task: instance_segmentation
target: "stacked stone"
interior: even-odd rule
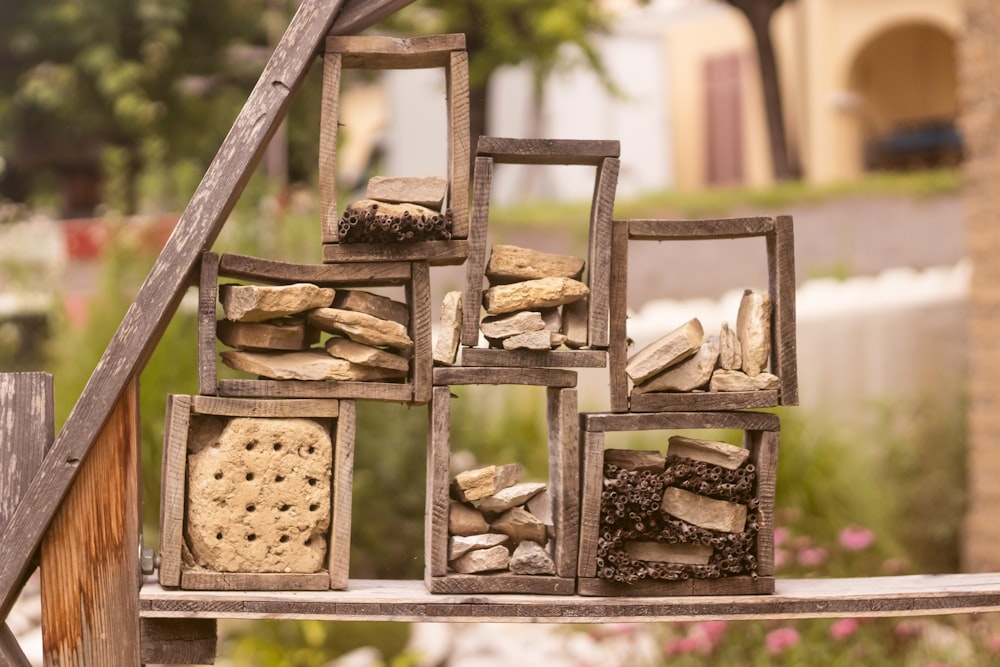
[[[298,283],[284,286],[220,285],[219,295],[226,318],[217,323],[218,338],[225,344],[238,349],[221,352],[222,361],[231,368],[278,380],[396,381],[407,378],[413,342],[407,331],[409,312],[406,305],[383,296],[357,290],[336,290],[307,283]],[[318,347],[321,332],[334,334]]]
[[[694,318],[633,355],[627,362],[626,373],[633,382],[636,393],[709,391],[716,392],[736,392],[778,389],[779,377],[765,371],[770,353],[771,327],[770,323],[771,303],[769,295],[746,290],[741,300],[736,320],[735,332],[724,321],[718,336],[705,336],[700,320]]]
[[[756,496],[756,470],[748,460],[748,450],[720,442],[674,436],[669,439],[666,455],[655,451],[611,450],[605,451],[599,534],[597,549],[597,577],[629,584],[641,579],[673,580],[743,575],[756,576],[757,563],[753,551],[761,519]]]
[[[578,348],[587,345],[587,317],[586,298],[589,293],[587,285],[580,281],[585,262],[580,258],[541,252],[509,245],[494,245],[485,272],[490,287],[483,294],[483,305],[488,315],[481,321],[480,329],[492,348],[512,350],[549,350],[564,346]]]
[[[338,238],[341,243],[390,243],[451,240],[452,220],[450,211],[441,211],[447,188],[447,181],[441,178],[399,179],[375,177],[369,182],[365,199],[353,203],[347,206],[338,224]]]
[[[521,575],[555,575],[555,566],[549,547],[554,537],[550,496],[545,483],[520,482],[521,468],[516,463],[461,472],[453,478],[450,487],[452,500],[449,512],[448,562],[451,570],[460,574],[468,574],[506,571]]]

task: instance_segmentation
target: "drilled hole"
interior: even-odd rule
[[[221,540],[223,538],[223,534],[221,532],[216,534],[216,538],[217,540]]]
[[[317,482],[318,481],[314,478],[308,478],[308,484],[311,486],[315,486]]]
[[[253,450],[256,444],[256,442],[255,441],[251,441],[245,445],[245,450],[249,451]]]
[[[287,535],[283,535],[279,538],[279,542],[284,543],[288,542],[289,541],[289,537]]]
[[[248,535],[246,539],[251,542],[256,540],[256,535],[252,533]]]
[[[279,511],[284,512],[289,510],[290,508],[291,507],[287,504],[282,504],[279,509]]]
[[[314,503],[309,505],[309,511],[313,512],[317,510],[319,508],[319,504]]]
[[[254,478],[254,473],[250,472],[248,472],[245,477],[246,481],[252,481]]]
[[[279,442],[277,442],[273,444],[273,450],[276,451],[280,451],[283,445]]]
[[[307,449],[307,454],[313,454],[315,451],[315,447],[311,446],[310,445]]]
[[[312,541],[312,539],[310,538],[306,540],[305,539],[304,545],[308,547],[309,546],[311,545]]]
[[[223,479],[223,474],[221,471],[217,471],[214,475],[214,479],[219,480]]]
[[[256,508],[255,509],[255,505],[251,504],[248,504],[246,507],[246,511],[249,512],[254,512]]]
[[[277,475],[274,480],[277,483],[283,482],[284,480],[284,476],[280,475]]]

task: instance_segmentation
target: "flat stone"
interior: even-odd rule
[[[462,321],[462,293],[458,291],[452,291],[445,294],[442,304],[440,324],[433,352],[433,361],[439,365],[450,366],[455,363],[459,346]]]
[[[581,276],[585,261],[577,257],[547,253],[511,245],[494,245],[485,272],[486,276],[491,285],[553,277],[563,277],[577,279]]]
[[[510,559],[509,568],[513,574],[526,575],[555,575],[555,563],[545,548],[536,542],[530,540],[521,542],[515,549]]]
[[[552,348],[552,333],[543,329],[541,330],[520,334],[504,339],[502,343],[503,349],[508,350],[548,350]]]
[[[778,377],[770,373],[762,372],[755,376],[751,377],[740,371],[717,369],[713,374],[709,387],[711,392],[735,392],[769,390],[777,390],[780,386],[780,381]]]
[[[189,549],[199,566],[218,572],[318,572],[326,566],[327,535],[330,527],[331,475],[333,444],[327,429],[310,419],[231,418],[221,431],[215,428],[192,429],[189,439],[186,536]]]
[[[744,464],[749,456],[749,450],[723,442],[706,440],[676,435],[668,438],[668,455],[680,456],[734,470]]]
[[[566,336],[565,345],[570,348],[575,349],[585,347],[588,343],[589,302],[588,298],[584,298],[564,305],[561,310],[562,324],[561,332]]]
[[[671,544],[667,542],[639,541],[624,541],[623,548],[630,557],[640,561],[673,563],[697,565],[707,565],[713,553],[713,547],[703,545],[699,543],[685,544]]]
[[[551,332],[562,333],[562,316],[559,307],[549,308],[541,309],[538,311],[543,321],[544,327],[547,330]]]
[[[665,457],[662,453],[652,450],[637,450],[609,448],[604,451],[604,465],[613,465],[622,469],[637,471],[647,471],[661,474],[665,469]]]
[[[515,507],[501,514],[498,518],[490,523],[491,530],[508,535],[517,543],[527,540],[531,540],[543,544],[547,541],[547,531],[544,523],[523,508]]]
[[[514,313],[483,318],[480,324],[480,329],[484,336],[489,339],[502,340],[509,337],[525,333],[545,330],[545,324],[540,313],[533,311],[519,311]]]
[[[708,386],[719,357],[718,341],[708,338],[694,355],[666,369],[635,387],[635,391],[639,393],[656,392],[687,392]]]
[[[225,319],[219,320],[216,325],[218,339],[227,346],[242,349],[258,349],[291,351],[307,349],[319,340],[319,331],[306,323],[305,318],[293,318],[289,317],[261,322],[236,322]]]
[[[507,569],[510,561],[510,553],[507,547],[502,545],[486,549],[478,549],[472,551],[449,564],[455,572],[462,574],[469,574]]]
[[[742,370],[751,377],[760,374],[767,366],[770,353],[771,329],[770,323],[771,311],[771,302],[769,294],[746,290],[741,300],[736,323],[736,332],[740,343],[742,356]]]
[[[546,484],[535,482],[524,482],[500,490],[495,494],[481,500],[478,506],[479,510],[496,514],[503,512],[513,507],[523,505],[533,496],[546,489]]]
[[[230,368],[277,380],[342,381],[373,381],[399,379],[405,377],[405,371],[391,370],[360,365],[333,357],[320,348],[297,352],[257,352],[229,350],[220,354],[223,363]]]
[[[333,308],[365,313],[381,319],[396,322],[404,326],[408,326],[410,314],[408,305],[404,302],[396,301],[385,296],[361,290],[337,290],[332,304]]]
[[[661,511],[696,526],[712,530],[731,533],[742,532],[746,526],[747,506],[715,499],[674,487],[667,487],[662,494]]]
[[[489,526],[482,513],[477,509],[463,503],[451,502],[449,509],[449,520],[448,529],[450,535],[467,536],[485,533],[489,530]]]
[[[409,362],[407,358],[383,349],[359,343],[348,338],[334,336],[328,339],[325,345],[326,352],[334,357],[346,360],[356,364],[390,370],[401,371],[405,374],[409,368]]]
[[[530,498],[527,502],[525,506],[528,511],[546,526],[549,537],[553,536],[553,529],[554,525],[552,507],[552,501],[550,491],[546,488]]]
[[[742,367],[742,355],[739,340],[735,332],[729,327],[728,323],[723,322],[721,326],[719,341],[720,354],[719,363],[720,368],[727,370],[740,370]]]
[[[637,385],[671,366],[695,354],[701,347],[704,341],[704,333],[700,321],[695,318],[668,333],[653,343],[645,347],[630,358],[626,365],[626,373]]]
[[[479,549],[488,549],[500,545],[505,545],[510,539],[508,536],[495,533],[486,533],[467,536],[453,536],[449,538],[448,557],[449,562],[456,560],[471,551]]]
[[[484,294],[484,306],[487,312],[492,315],[502,314],[522,310],[532,310],[557,306],[573,302],[589,294],[589,288],[583,283],[571,278],[561,277],[547,277],[505,285],[497,285],[486,290]]]
[[[557,348],[565,344],[567,340],[567,335],[556,332],[550,332],[550,347],[553,349]]]
[[[331,288],[321,288],[308,282],[281,286],[267,286],[224,284],[219,286],[219,298],[227,319],[235,321],[250,322],[259,322],[278,318],[303,312],[315,308],[329,306],[334,299],[335,291]]]
[[[380,347],[391,347],[408,354],[413,349],[413,343],[405,327],[397,322],[382,319],[365,313],[333,308],[318,308],[309,312],[307,321],[322,330],[331,333],[342,333],[357,342]]]
[[[499,491],[520,482],[521,468],[517,463],[498,466],[493,465],[473,470],[465,471],[456,475],[451,484],[451,496],[457,500],[464,501],[473,501],[494,495]]]
[[[392,177],[374,176],[369,180],[364,198],[389,203],[410,203],[439,210],[441,209],[448,189],[448,180],[440,177]]]

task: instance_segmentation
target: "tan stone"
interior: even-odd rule
[[[199,566],[221,572],[317,572],[325,567],[331,496],[332,441],[326,429],[314,420],[300,419],[232,418],[220,433],[213,428],[200,431],[208,439],[189,441],[186,536],[189,549]]]
[[[573,302],[589,294],[589,288],[583,283],[570,278],[560,277],[549,277],[492,287],[484,292],[484,306],[487,312],[492,315],[502,314],[522,310],[530,310],[557,306]]]
[[[397,379],[405,377],[405,371],[391,370],[360,365],[341,359],[334,358],[320,348],[297,352],[273,352],[225,351],[220,354],[223,363],[233,369],[278,380],[341,381],[373,381]]]
[[[361,290],[337,290],[332,304],[333,308],[365,313],[381,319],[396,322],[404,326],[408,326],[410,314],[408,305],[404,302],[396,301],[388,297]]]
[[[575,349],[585,347],[588,343],[589,301],[586,297],[563,306],[561,310],[562,322],[562,332],[566,337],[565,346]]]
[[[305,318],[283,318],[262,322],[236,322],[225,319],[217,321],[217,336],[222,343],[231,347],[243,349],[300,350],[307,349],[319,340],[319,330],[306,324]]]
[[[462,574],[469,574],[507,569],[510,561],[510,553],[507,547],[501,545],[486,549],[478,549],[472,551],[449,564],[455,572]]]
[[[727,322],[722,322],[719,340],[720,350],[719,367],[726,370],[740,370],[742,367],[742,355],[739,340],[735,332],[729,326]]]
[[[481,500],[478,506],[479,510],[496,514],[503,512],[513,507],[523,505],[532,497],[546,489],[546,484],[535,482],[524,482],[500,490],[494,494]]]
[[[749,455],[749,450],[723,442],[699,439],[678,435],[668,438],[667,456],[679,456],[716,465],[728,469],[736,469],[745,463]]]
[[[335,336],[327,340],[325,347],[327,353],[334,357],[346,360],[360,365],[406,372],[409,368],[409,362],[406,358],[383,349],[367,345],[342,337]]]
[[[547,253],[511,245],[494,245],[485,272],[491,285],[551,277],[563,277],[577,279],[582,275],[584,260],[576,257]]]
[[[718,369],[713,373],[708,390],[715,392],[736,392],[766,390],[774,390],[780,388],[780,381],[778,377],[770,373],[762,372],[752,378],[741,371],[733,371]]]
[[[413,348],[413,343],[404,326],[396,322],[386,320],[364,313],[332,308],[318,308],[308,313],[308,321],[315,326],[330,333],[341,333],[358,342],[370,345],[395,348],[408,354]]]
[[[549,350],[552,346],[552,333],[543,329],[538,331],[529,332],[512,336],[503,340],[503,349],[510,350]]]
[[[315,308],[329,306],[334,299],[335,291],[331,288],[321,288],[308,282],[281,286],[267,286],[224,284],[219,286],[219,298],[227,319],[235,321],[250,322],[259,322],[278,318],[303,312]]]
[[[757,375],[766,369],[770,353],[771,331],[770,321],[771,313],[771,302],[769,294],[746,290],[741,300],[736,323],[736,330],[742,352],[742,370],[751,377]]]
[[[509,568],[513,574],[524,575],[555,575],[555,564],[548,552],[544,547],[536,542],[528,540],[517,545],[510,559]]]
[[[487,549],[506,544],[510,539],[508,536],[495,533],[486,533],[477,535],[463,536],[453,536],[449,538],[448,555],[448,561],[450,562],[455,560],[474,550]]]
[[[666,369],[635,387],[635,391],[639,393],[654,392],[687,392],[707,386],[711,378],[719,357],[717,341],[713,338],[705,341],[694,355]]]
[[[450,366],[455,363],[459,346],[462,321],[462,294],[459,290],[446,293],[442,303],[440,324],[433,352],[433,361],[439,365]]]
[[[528,511],[546,526],[549,537],[552,537],[554,532],[554,525],[552,509],[552,501],[550,491],[546,488],[530,498],[527,502],[525,506]]]
[[[699,543],[689,544],[672,544],[665,542],[639,541],[625,541],[623,545],[625,551],[632,558],[640,561],[673,563],[697,565],[708,565],[714,550],[711,546],[706,546]]]
[[[517,543],[527,540],[534,541],[544,545],[547,540],[547,531],[544,523],[526,510],[520,507],[514,507],[500,515],[497,519],[490,523],[491,530],[510,536]]]
[[[668,333],[632,356],[626,364],[626,373],[637,385],[668,367],[695,354],[701,347],[704,340],[704,333],[700,321],[695,318]]]
[[[563,334],[556,332],[550,332],[550,347],[553,349],[557,348],[565,344],[567,340],[567,336]]]
[[[451,484],[451,494],[453,498],[463,501],[475,501],[495,494],[500,490],[516,484],[520,481],[521,470],[519,464],[508,464],[500,466],[492,465],[477,469],[462,472],[456,475]]]
[[[485,337],[489,339],[500,340],[513,336],[529,332],[539,331],[545,329],[545,324],[539,312],[532,311],[520,311],[509,314],[484,317],[480,324],[480,329]]]
[[[445,178],[437,177],[392,177],[374,176],[369,180],[364,198],[389,203],[411,203],[441,211],[448,187],[448,182]]]
[[[637,471],[648,471],[661,474],[665,468],[665,457],[661,452],[650,450],[638,450],[609,448],[604,451],[604,465],[613,465],[621,469]]]
[[[452,502],[449,508],[449,534],[463,536],[467,536],[485,533],[489,530],[488,524],[483,515],[479,510],[462,503]]]
[[[661,511],[696,526],[716,531],[734,533],[743,531],[746,523],[747,506],[716,499],[694,493],[675,487],[667,487],[662,494]]]

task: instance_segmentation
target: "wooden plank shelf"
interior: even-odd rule
[[[585,598],[573,596],[542,596],[515,594],[430,594],[420,580],[350,580],[346,591],[297,592],[182,591],[147,582],[140,591],[140,616],[146,618],[177,618],[310,619],[341,621],[594,623],[609,622],[676,622],[710,618],[729,620],[852,617],[881,617],[1000,612],[1000,573],[826,579],[777,579],[773,595]]]

